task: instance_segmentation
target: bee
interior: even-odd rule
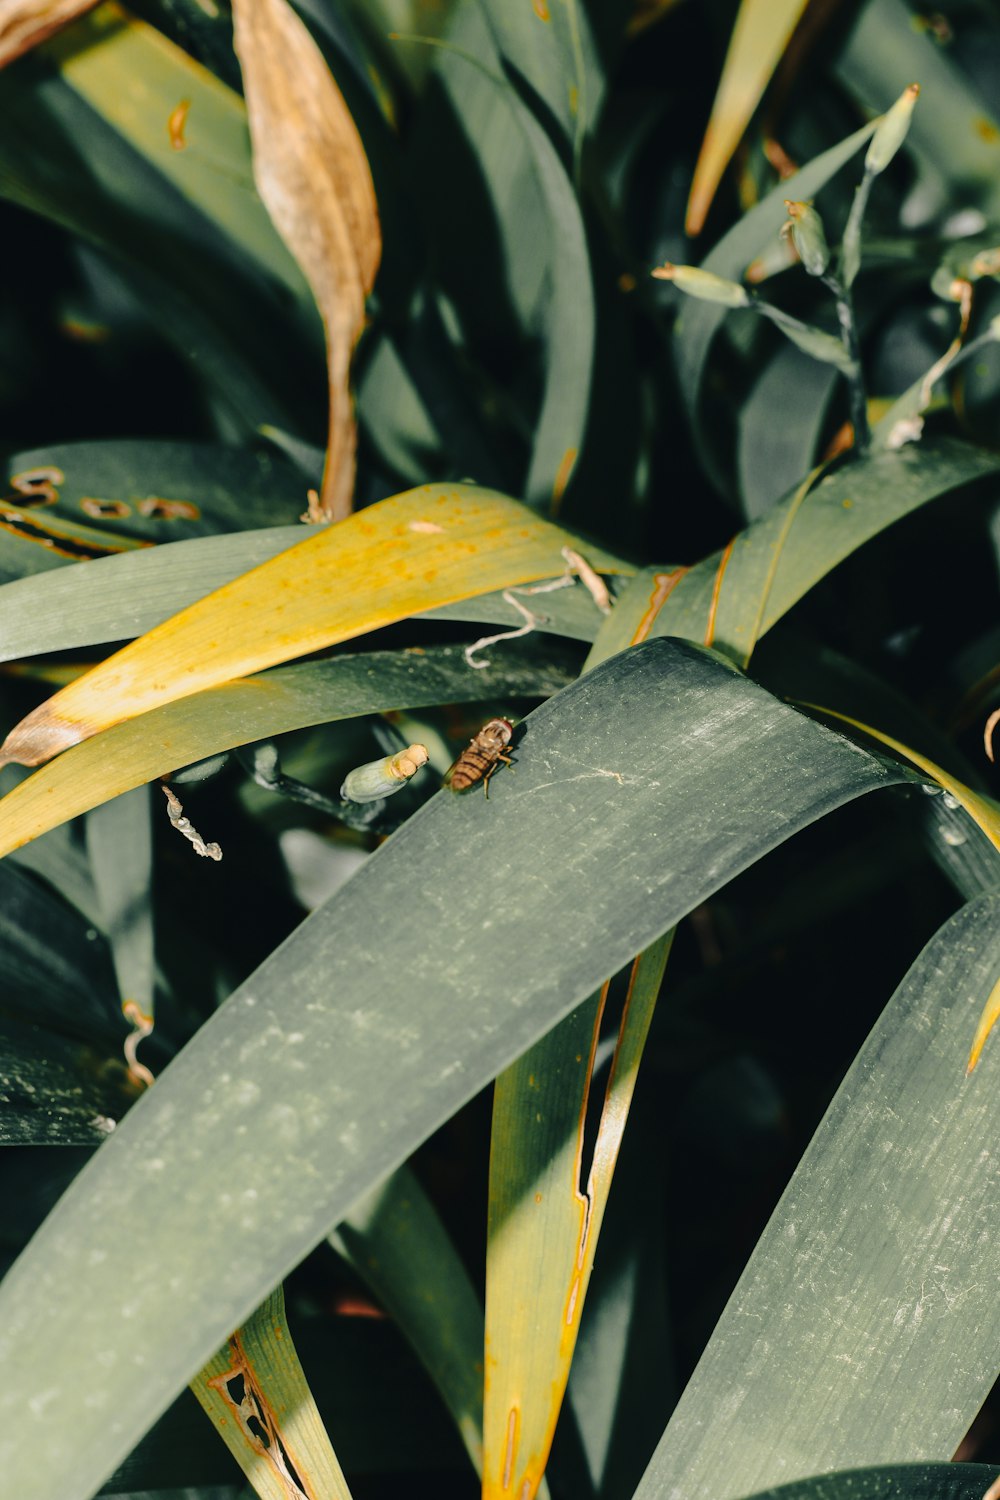
[[[460,792],[482,780],[487,798],[489,780],[499,763],[511,764],[511,759],[505,752],[513,733],[513,725],[508,719],[494,717],[479,730],[459,756],[445,778],[447,784],[453,791]]]

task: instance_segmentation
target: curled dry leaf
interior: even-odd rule
[[[44,40],[59,28],[94,6],[98,0],[3,0],[0,10],[0,67],[5,66]]]
[[[356,429],[348,382],[352,353],[364,321],[365,299],[373,285],[381,254],[381,238],[373,183],[361,140],[342,96],[315,42],[286,0],[233,0],[234,40],[243,75],[257,187],[274,224],[308,279],[325,324],[329,381],[329,438],[320,502],[313,520],[341,519],[350,512],[355,470]]]

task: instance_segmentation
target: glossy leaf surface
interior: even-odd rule
[[[417,815],[239,989],[160,1077],[77,1180],[0,1288],[0,1322],[7,1383],[0,1397],[0,1460],[24,1500],[72,1500],[90,1494],[227,1333],[364,1192],[413,1150],[413,1146],[617,968],[764,851],[841,803],[897,779],[883,764],[783,706],[715,659],[681,643],[654,640],[606,663],[529,715],[515,744],[517,771],[495,778],[490,800],[441,794]],[[372,921],[383,923],[380,946],[370,945]],[[169,1302],[158,1287],[173,1278]],[[45,1412],[58,1402],[57,1427]]]

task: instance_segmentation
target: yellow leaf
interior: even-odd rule
[[[564,573],[563,546],[583,551],[591,564],[609,572],[629,571],[621,563],[544,520],[516,501],[470,486],[428,485],[381,502],[335,525],[307,535],[305,540],[205,597],[130,644],[39,706],[11,731],[0,750],[0,765],[12,761],[35,766],[96,733],[167,703],[395,622],[409,615],[486,592]]]
[[[293,1343],[285,1315],[283,1293],[280,1285],[190,1384],[191,1389],[262,1500],[309,1500],[322,1496],[326,1500],[350,1500],[350,1492],[320,1416]]]
[[[567,1382],[605,1210],[642,1053],[673,937],[671,930],[635,960],[589,1171],[583,1181],[584,1132],[597,1038],[607,986],[499,1076],[495,1090],[491,1145],[487,1269],[483,1500],[532,1500],[541,1482]]]
[[[97,0],[6,0],[0,11],[0,67],[5,66],[32,48],[73,19],[95,5]]]
[[[738,144],[806,7],[807,0],[742,0],[707,129],[696,166],[688,205],[686,229],[690,235],[698,234],[703,225],[723,172]]]
[[[374,188],[362,143],[343,98],[307,28],[285,0],[233,0],[234,42],[242,70],[253,152],[254,178],[273,222],[307,278],[323,318],[326,333],[329,383],[329,436],[318,519],[339,519],[350,512],[354,484],[356,431],[348,381],[353,350],[364,323],[366,295],[371,291],[381,256],[381,239]]]

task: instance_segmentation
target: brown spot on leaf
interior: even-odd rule
[[[201,514],[198,506],[188,501],[167,499],[156,496],[149,496],[137,502],[136,508],[139,514],[149,519],[162,520],[199,520]]]
[[[192,100],[183,98],[172,111],[168,117],[167,126],[171,148],[176,151],[186,149],[187,143],[185,136],[185,131],[188,115]]]
[[[99,519],[121,519],[131,514],[131,508],[126,502],[119,500],[110,500],[92,497],[85,497],[80,500],[80,508],[89,516]]]

